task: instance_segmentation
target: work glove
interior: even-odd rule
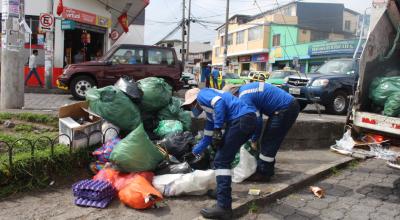
[[[217,150],[221,148],[223,144],[223,137],[221,129],[214,129],[214,131],[212,139],[212,143],[213,147]]]

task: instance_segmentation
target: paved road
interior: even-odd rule
[[[389,219],[400,219],[400,171],[394,170],[386,166],[384,162],[380,160],[369,160],[354,168],[339,172],[335,175],[313,185],[321,187],[326,190],[326,197],[322,199],[315,198],[306,188],[282,199],[271,205],[269,204],[265,207],[260,207],[261,211],[257,214],[249,214],[242,219],[294,219],[298,220],[307,219],[361,219],[359,220],[372,219],[380,220]]]

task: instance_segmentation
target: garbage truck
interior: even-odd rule
[[[381,157],[388,160],[388,165],[395,168],[400,168],[400,147],[400,0],[374,0],[371,9],[371,21],[367,38],[359,62],[359,76],[353,99],[352,106],[347,118],[347,128],[351,130],[351,135],[355,142],[354,146],[360,146],[371,151],[373,147],[380,147]]]
[[[359,75],[358,82],[354,90],[354,96],[352,97],[352,104],[347,115],[346,130],[342,139],[336,142],[332,150],[350,155],[360,154],[365,157],[373,157],[387,160],[387,163],[390,167],[400,169],[400,0],[374,0],[371,9],[371,17],[368,35],[361,55],[359,59]]]

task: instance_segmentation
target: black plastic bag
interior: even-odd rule
[[[199,156],[190,161],[186,161],[190,166],[191,167],[195,170],[207,170],[211,168],[210,163],[210,155],[208,151],[206,151]]]
[[[182,162],[184,163],[176,164],[171,164],[163,167],[163,168],[156,170],[156,175],[173,174],[183,174],[192,172],[192,168],[190,166],[187,162]]]
[[[137,83],[133,80],[129,81],[125,80],[127,79],[121,78],[115,83],[115,87],[122,91],[123,92],[135,103],[140,103],[143,97],[143,91],[139,88]]]
[[[176,133],[168,136],[163,139],[159,144],[167,150],[167,152],[175,157],[179,160],[181,159],[183,155],[191,151],[191,147],[194,145],[195,139],[191,132],[185,132],[181,133]]]

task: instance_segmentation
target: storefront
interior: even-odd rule
[[[239,64],[240,68],[240,73],[246,71],[250,71],[251,55],[247,55],[245,56],[239,56],[238,59]]]
[[[267,71],[268,53],[263,53],[261,54],[255,54],[251,56],[251,70],[258,71]]]
[[[83,62],[93,60],[95,60],[104,54],[106,47],[105,43],[107,39],[106,38],[107,31],[111,24],[111,19],[109,18],[82,11],[70,8],[65,8],[62,16],[65,20],[61,20],[61,30],[64,31],[64,55],[65,53],[64,65]]]

